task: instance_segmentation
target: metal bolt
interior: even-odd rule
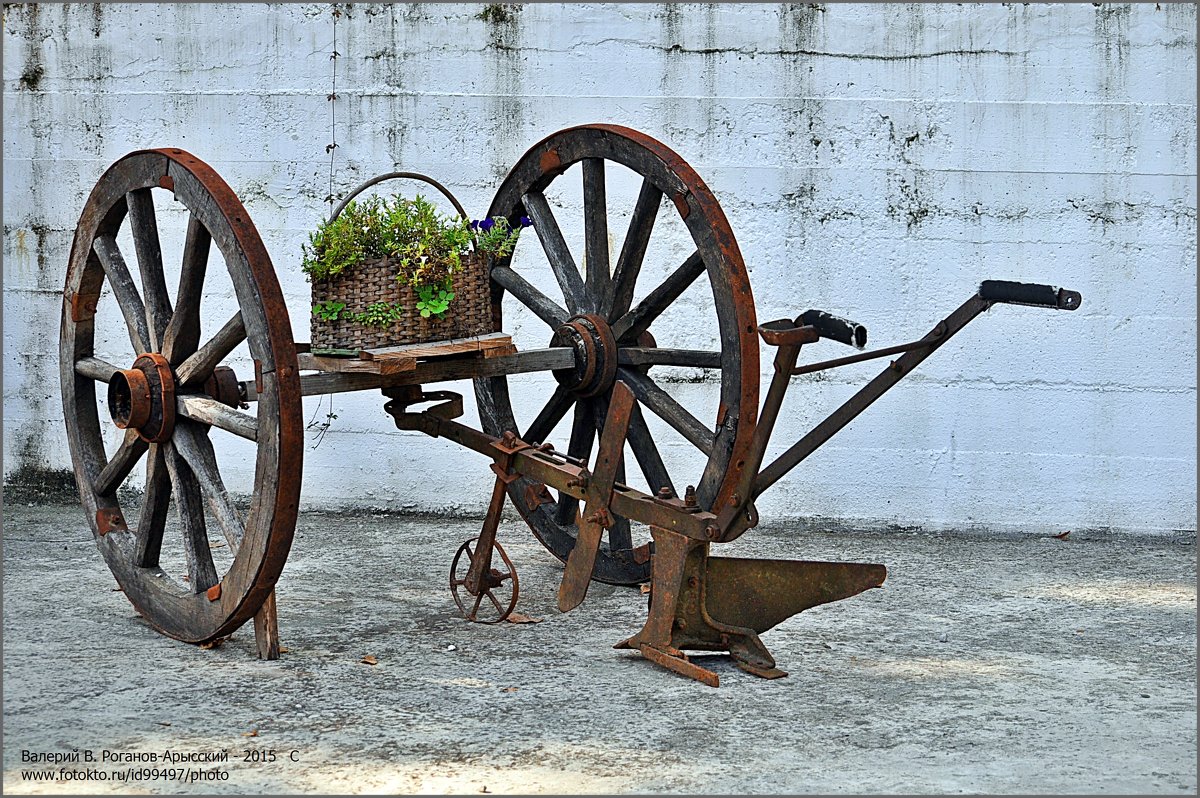
[[[663,486],[658,489],[657,496],[659,499],[668,500],[674,498],[674,491],[668,486]]]
[[[694,588],[698,587],[699,581],[696,576],[690,576],[687,581],[689,587]]]
[[[693,485],[688,485],[685,491],[684,502],[686,507],[695,507],[697,503],[695,488]]]
[[[720,531],[717,527],[713,525],[709,525],[705,531],[706,535],[709,540],[716,540],[720,535]]]
[[[515,443],[516,439],[516,435],[511,431],[505,431],[502,436],[502,441],[505,446],[511,447]]]

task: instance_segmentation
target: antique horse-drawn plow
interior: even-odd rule
[[[620,644],[671,670],[715,686],[717,675],[688,660],[684,650],[727,651],[739,667],[761,677],[783,676],[758,635],[804,609],[882,585],[883,565],[714,557],[709,548],[735,540],[758,522],[754,500],[988,307],[1003,302],[1075,310],[1080,294],[1047,286],[991,281],[921,338],[907,343],[797,367],[801,346],[827,339],[863,349],[867,332],[861,325],[815,310],[761,325],[757,322],[746,268],[725,215],[705,183],[676,153],[646,135],[616,126],[592,125],[561,130],[529,149],[502,183],[487,216],[528,217],[565,302],[559,304],[503,258],[491,269],[492,313],[499,331],[506,297],[546,324],[549,347],[517,349],[503,332],[472,340],[360,353],[357,358],[324,357],[295,342],[269,254],[239,199],[209,166],[180,149],[141,150],[123,157],[100,178],[83,209],[70,256],[61,325],[61,376],[67,431],[81,499],[101,551],[125,594],[145,619],[163,634],[194,644],[214,641],[253,619],[261,657],[279,655],[274,589],[291,546],[299,501],[304,428],[302,396],[381,389],[396,426],[453,441],[491,458],[496,483],[481,534],[458,549],[450,577],[455,599],[472,620],[500,620],[511,612],[517,597],[515,570],[495,538],[506,495],[542,543],[565,564],[558,605],[565,612],[582,603],[590,581],[651,585],[649,616],[642,630]],[[894,355],[883,371],[771,463],[764,466],[766,448],[791,376]],[[703,351],[661,347],[658,322],[690,285],[708,280],[717,348]],[[655,221],[673,213],[682,221],[686,246],[672,272],[633,302]],[[582,175],[583,269],[578,268],[545,192],[576,163]],[[719,383],[719,407],[707,420],[695,417],[654,376],[672,366],[708,371]],[[177,291],[169,295],[153,191],[170,192],[187,217]],[[640,184],[620,253],[610,257],[605,164],[625,167]],[[216,457],[218,435],[254,447],[255,477],[248,510],[231,500]],[[202,336],[201,310],[212,247],[222,254],[238,308],[218,330]],[[508,378],[531,372],[553,373],[556,387],[533,421],[519,428],[508,392]],[[106,305],[118,308],[135,357],[116,365],[96,356],[97,315]],[[656,438],[671,429],[700,453],[697,474],[670,474]],[[463,396],[423,385],[473,379],[482,431],[460,423]],[[137,520],[123,511],[117,493],[144,457],[146,481]],[[773,380],[759,408],[759,340],[775,350]],[[165,538],[182,546],[188,575],[175,578],[161,567]],[[207,533],[214,525],[226,540],[229,562],[218,569]],[[224,362],[243,344],[255,373],[236,374]],[[126,224],[141,281],[135,281],[117,239]],[[546,440],[570,413],[571,430],[564,452]],[[111,420],[125,435],[111,456],[104,449],[104,428]],[[645,489],[634,488],[625,471],[627,449],[644,477]],[[96,398],[101,382],[108,410]]]

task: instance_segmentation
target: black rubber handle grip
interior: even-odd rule
[[[981,283],[979,290],[980,298],[988,301],[1033,306],[1047,307],[1073,311],[1081,305],[1081,295],[1077,292],[1053,286],[1041,284],[1033,284],[996,280],[986,280]]]
[[[828,313],[820,310],[810,309],[799,316],[799,323],[813,327],[817,330],[821,337],[833,340],[861,349],[865,348],[867,341],[867,330],[863,325]]]

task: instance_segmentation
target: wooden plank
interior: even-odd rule
[[[718,369],[723,367],[722,353],[718,351],[690,350],[650,347],[621,347],[618,353],[618,364],[625,366],[660,365]]]
[[[356,358],[331,357],[302,352],[297,353],[299,367],[303,370],[315,370],[332,373],[395,375],[416,370],[421,362],[468,356],[497,357],[513,354],[517,351],[507,333],[492,333],[466,338],[382,348],[361,350]]]
[[[375,361],[360,360],[356,358],[331,357],[316,355],[306,352],[297,352],[298,368],[302,370],[315,370],[336,373],[349,373],[380,374],[379,364]]]
[[[406,384],[419,384],[496,376],[507,376],[524,373],[572,368],[574,364],[574,350],[564,347],[529,350],[496,356],[492,358],[441,359],[419,362],[415,371],[389,376],[372,373],[343,373],[326,371],[316,374],[301,374],[301,395],[308,396],[375,389]],[[246,391],[247,401],[257,401],[254,380],[241,382],[242,388]],[[302,364],[300,369],[312,369]]]
[[[496,332],[483,335],[432,342],[427,342],[389,347],[366,349],[359,351],[359,359],[371,360],[382,356],[408,354],[418,357],[434,357],[472,351],[481,351],[501,347],[512,343],[511,335],[503,332]]]

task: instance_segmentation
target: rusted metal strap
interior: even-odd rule
[[[627,432],[635,400],[631,389],[621,380],[614,384],[607,417],[603,428],[595,467],[586,487],[584,508],[575,545],[568,558],[558,596],[559,611],[567,612],[580,604],[586,595],[604,528],[612,526],[613,519],[610,507],[614,491],[615,477],[621,462]]]

